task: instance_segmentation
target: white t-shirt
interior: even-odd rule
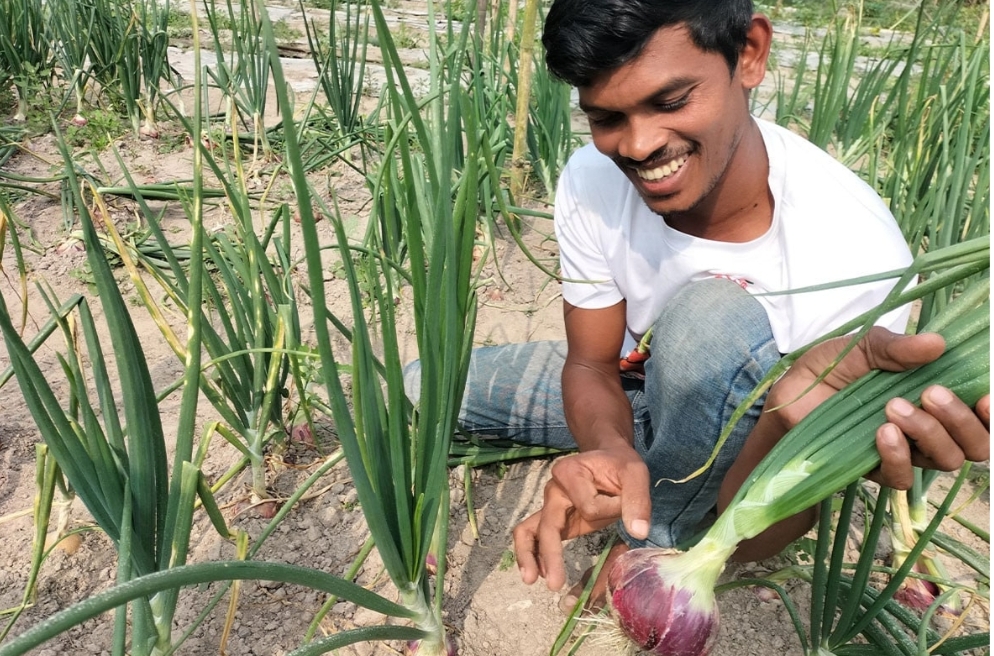
[[[891,212],[871,188],[835,159],[803,138],[772,123],[757,119],[769,157],[769,186],[775,203],[771,228],[762,236],[747,243],[728,243],[697,238],[672,229],[644,203],[635,188],[615,163],[588,144],[572,155],[559,180],[555,206],[555,227],[560,249],[562,277],[583,282],[562,282],[564,300],[579,308],[600,309],[626,299],[628,330],[624,352],[651,326],[669,299],[688,282],[714,277],[730,277],[752,293],[789,290],[906,268],[913,258]],[[897,281],[889,280],[814,292],[757,297],[767,311],[778,348],[783,354],[798,349],[880,303]],[[883,316],[878,324],[903,333],[910,312],[907,306]]]

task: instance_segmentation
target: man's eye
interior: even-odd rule
[[[620,119],[618,115],[614,114],[605,114],[599,115],[587,115],[588,121],[591,126],[602,127],[610,126],[616,124]]]
[[[672,101],[659,102],[656,104],[656,108],[664,112],[671,112],[679,110],[686,105],[689,99],[689,94]]]

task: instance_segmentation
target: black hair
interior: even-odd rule
[[[638,55],[655,32],[662,27],[680,25],[686,26],[695,45],[704,51],[721,53],[733,74],[737,65],[739,53],[745,45],[753,10],[752,0],[555,0],[547,16],[542,40],[546,50],[546,62],[549,69],[556,77],[578,87],[590,85],[598,74],[615,69]]]

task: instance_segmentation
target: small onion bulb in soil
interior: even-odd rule
[[[444,638],[444,644],[440,645],[437,641],[430,643],[426,641],[410,641],[405,645],[404,656],[458,656],[458,650],[455,644],[447,634]]]

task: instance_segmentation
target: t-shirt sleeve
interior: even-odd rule
[[[589,309],[598,309],[612,306],[624,299],[615,282],[603,248],[603,242],[600,235],[605,226],[604,217],[597,204],[584,193],[582,180],[583,172],[580,167],[567,165],[558,182],[554,212],[554,225],[559,247],[563,298],[573,306]]]

